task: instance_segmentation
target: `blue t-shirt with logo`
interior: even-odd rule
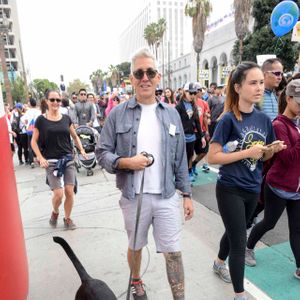
[[[247,149],[256,144],[266,145],[272,143],[275,139],[275,135],[270,118],[264,113],[254,108],[251,113],[242,113],[242,121],[238,121],[232,112],[225,113],[217,125],[211,142],[215,142],[219,144],[223,147],[228,141],[238,141],[238,145],[235,151],[239,151]],[[262,159],[258,160],[248,158],[230,164],[222,165],[219,170],[218,181],[225,186],[238,187],[254,193],[259,193],[262,179]]]

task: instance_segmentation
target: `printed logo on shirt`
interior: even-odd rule
[[[253,146],[258,144],[263,145],[265,145],[266,141],[266,132],[262,131],[261,129],[254,126],[248,127],[243,128],[241,133],[242,137],[242,138],[239,142],[238,148],[242,150],[244,150],[248,149]],[[258,160],[250,158],[242,159],[242,163],[247,166],[250,170],[250,171],[254,171],[256,168]]]

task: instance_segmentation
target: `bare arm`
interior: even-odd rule
[[[248,158],[259,159],[263,156],[264,152],[268,149],[266,147],[258,144],[253,146],[248,149],[235,152],[228,153],[224,153],[222,146],[218,143],[215,142],[211,143],[210,148],[208,154],[208,162],[211,164],[221,164],[223,165],[232,163]]]
[[[70,133],[73,139],[75,144],[80,151],[80,152],[84,157],[85,158],[87,159],[85,151],[77,134],[76,133],[73,123],[72,125],[71,123],[70,128]]]
[[[43,168],[47,168],[48,167],[48,163],[46,159],[45,159],[41,153],[39,148],[37,142],[39,138],[39,130],[36,128],[34,128],[31,142],[31,146],[33,150],[36,155],[41,167]]]

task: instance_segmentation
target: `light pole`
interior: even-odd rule
[[[6,99],[11,108],[13,107],[13,102],[10,83],[8,75],[8,71],[6,63],[5,50],[4,39],[5,35],[8,36],[9,28],[9,22],[6,17],[4,11],[3,12],[3,17],[2,24],[0,24],[0,56],[2,71],[4,80],[4,84],[6,93]]]

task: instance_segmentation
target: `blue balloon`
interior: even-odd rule
[[[297,4],[293,1],[288,0],[286,1],[280,2],[273,10],[271,15],[271,19],[270,19],[272,31],[274,32],[275,36],[281,37],[291,31],[296,24],[299,18],[299,8]]]

